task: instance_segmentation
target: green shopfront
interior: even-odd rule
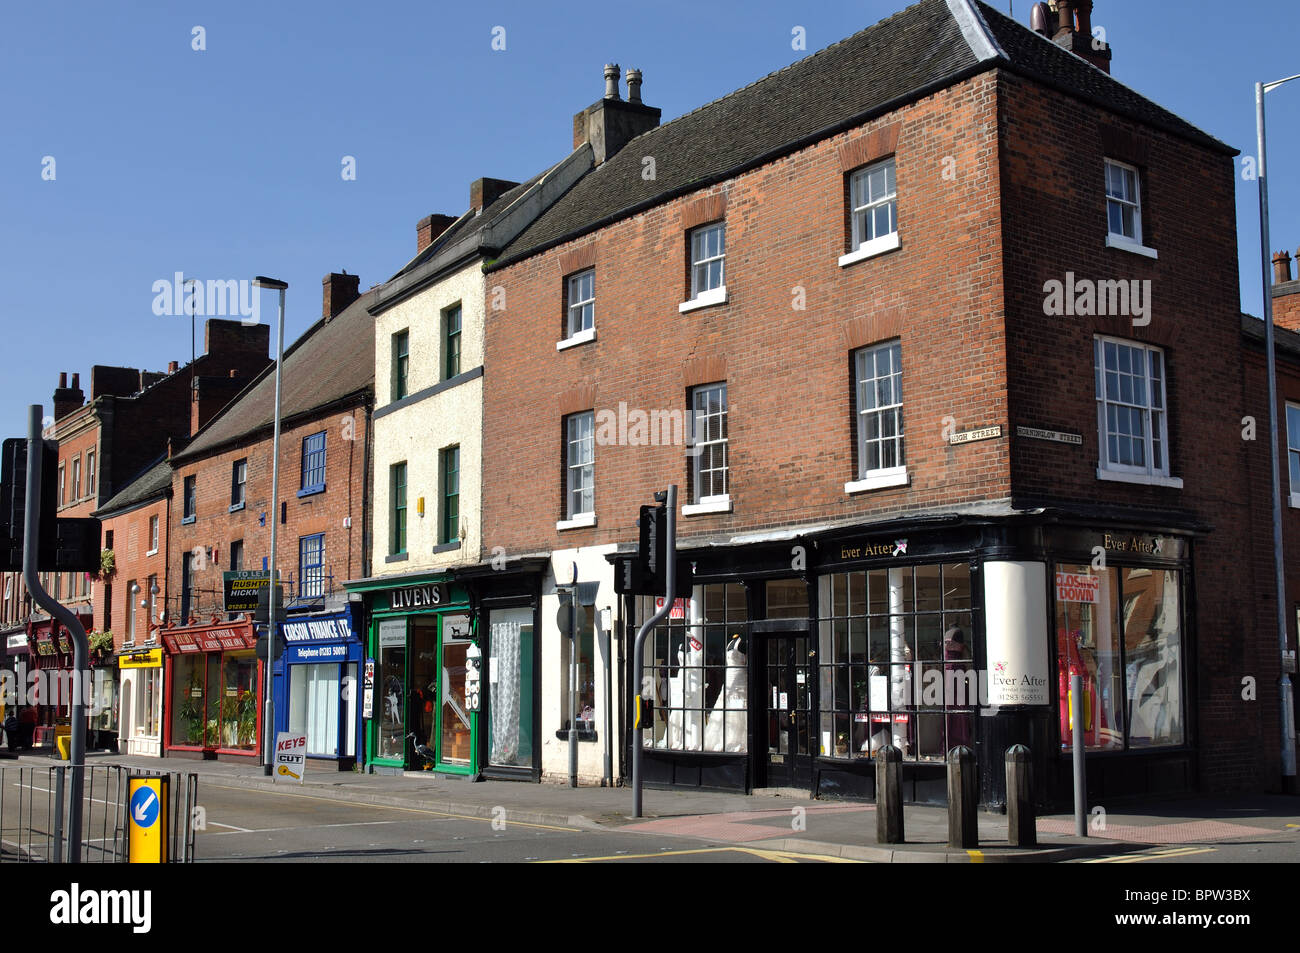
[[[368,770],[377,774],[408,770],[434,770],[447,774],[477,775],[479,719],[473,682],[478,667],[478,640],[466,591],[443,574],[430,573],[359,581],[350,585],[352,591],[362,593],[371,610],[362,705],[366,728]]]

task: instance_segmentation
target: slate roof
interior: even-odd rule
[[[1231,155],[1234,150],[1145,98],[1097,68],[985,4],[968,0],[923,0],[897,14],[717,100],[638,136],[603,164],[586,175],[518,237],[487,270],[498,268],[677,196],[726,179],[927,94],[992,68],[1003,68],[1072,93],[1099,106]],[[642,178],[642,158],[655,157],[655,179]]]
[[[376,289],[372,289],[331,320],[319,320],[285,350],[282,377],[282,422],[305,415],[352,395],[374,390],[374,325],[367,308],[375,299]],[[275,368],[273,362],[264,372],[199,432],[188,446],[172,458],[174,462],[182,462],[214,452],[240,440],[272,428],[274,415]]]
[[[172,481],[172,467],[165,457],[150,466],[91,515],[97,518],[103,518],[143,503],[162,498],[170,492]]]
[[[1274,329],[1274,341],[1275,351],[1280,355],[1288,355],[1294,358],[1300,358],[1300,334],[1275,324]],[[1263,319],[1243,312],[1241,316],[1241,326],[1242,334],[1251,341],[1257,343],[1261,348],[1265,347],[1264,323]]]

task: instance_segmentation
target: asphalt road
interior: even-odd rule
[[[461,863],[524,862],[610,862],[741,863],[844,862],[839,858],[770,850],[733,844],[714,844],[690,838],[510,822],[431,811],[338,801],[305,794],[226,787],[206,780],[199,788],[205,827],[196,834],[195,853],[197,862],[345,862],[354,861]]]

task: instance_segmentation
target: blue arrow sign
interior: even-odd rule
[[[149,828],[155,825],[159,816],[159,801],[155,791],[145,786],[136,790],[130,801],[130,811],[133,822],[138,826],[144,828]]]

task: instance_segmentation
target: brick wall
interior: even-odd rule
[[[94,630],[112,630],[117,649],[130,639],[139,645],[148,639],[150,628],[158,624],[157,611],[165,606],[169,579],[167,568],[168,499],[164,498],[121,514],[103,519],[102,528],[106,549],[111,532],[115,566],[112,576],[96,578],[94,585]],[[150,576],[155,576],[160,591],[154,598],[154,616],[150,617],[148,607],[140,607],[141,600],[149,600]],[[152,518],[158,519],[158,548],[153,552],[151,525]],[[134,626],[127,625],[130,618],[129,601],[134,601]],[[129,589],[132,582],[139,584],[139,592],[132,596]]]

